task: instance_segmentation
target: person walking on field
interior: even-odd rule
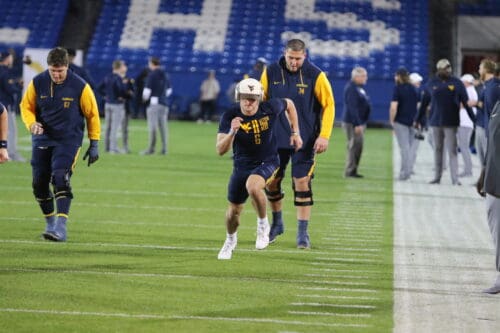
[[[246,199],[250,196],[257,215],[257,237],[255,245],[256,249],[261,250],[268,246],[270,226],[267,218],[265,188],[267,182],[274,177],[279,167],[279,159],[276,138],[274,134],[275,123],[281,113],[286,112],[292,132],[286,137],[291,147],[298,151],[302,146],[302,140],[298,132],[299,126],[297,113],[293,102],[289,99],[271,99],[262,103],[263,91],[261,84],[256,79],[243,79],[236,88],[236,99],[240,104],[231,108],[222,115],[217,136],[216,150],[221,157],[232,148],[233,152],[233,171],[228,184],[228,199],[229,203],[226,214],[226,227],[227,233],[225,242],[218,255],[218,260],[231,259],[233,251],[237,244],[237,229],[240,223],[240,216]]]
[[[261,77],[265,99],[278,98],[288,98],[292,100],[296,107],[299,119],[300,133],[304,143],[303,148],[297,151],[290,143],[288,138],[294,130],[290,128],[286,115],[282,113],[279,117],[276,125],[275,134],[278,144],[278,151],[280,158],[280,166],[276,177],[266,185],[266,193],[272,209],[272,224],[270,232],[270,242],[274,242],[277,236],[284,233],[284,223],[282,215],[282,202],[284,195],[281,185],[288,163],[291,162],[292,187],[294,194],[294,205],[296,206],[297,232],[296,244],[299,249],[309,249],[311,245],[308,229],[313,201],[312,181],[316,164],[315,156],[324,152],[328,149],[329,141],[333,127],[335,115],[335,102],[331,86],[325,73],[307,59],[306,45],[301,39],[291,39],[286,44],[283,56],[276,62],[265,68]]]
[[[31,160],[33,179],[32,184],[34,196],[41,209],[46,221],[46,229],[42,235],[45,239],[53,241],[67,241],[67,230],[66,223],[68,219],[70,207],[73,197],[73,193],[70,181],[82,145],[84,130],[86,122],[90,145],[82,159],[88,159],[89,166],[99,159],[98,143],[100,136],[100,122],[98,108],[94,94],[88,83],[68,69],[69,63],[67,50],[58,46],[50,51],[47,58],[48,69],[34,77],[29,84],[20,104],[22,119],[26,127],[32,135],[32,156]],[[52,183],[53,190],[49,189]]]

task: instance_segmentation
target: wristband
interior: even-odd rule
[[[7,148],[7,141],[5,140],[0,140],[0,148]]]
[[[233,136],[235,133],[235,131],[231,128],[229,132],[228,131],[228,135]]]
[[[291,136],[297,136],[300,134],[298,132],[292,131],[291,134]]]

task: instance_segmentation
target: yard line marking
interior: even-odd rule
[[[312,267],[311,270],[316,271],[336,272],[358,273],[367,273],[371,274],[376,273],[382,273],[382,272],[374,270],[366,270],[348,269],[344,269],[326,268],[322,268]]]
[[[112,317],[132,318],[145,319],[165,319],[168,318],[162,315],[146,314],[139,314],[117,313],[93,312],[71,311],[48,310],[30,309],[0,308],[0,312],[22,313],[41,314],[63,315],[82,316],[89,316]]]
[[[150,277],[172,279],[202,279],[213,278],[220,279],[222,278],[218,276],[202,275],[191,275],[183,274],[181,275],[156,273],[142,273],[111,271],[102,271],[76,270],[50,269],[12,268],[6,267],[8,268],[0,268],[0,272],[14,272],[37,273],[49,273],[71,274],[117,276],[134,277]],[[226,279],[242,281],[256,281],[273,283],[275,282],[305,285],[303,284],[330,285],[363,285],[352,282],[322,281],[316,281],[296,279],[280,279],[270,278],[226,276],[221,279]]]
[[[380,238],[374,238],[366,239],[342,237],[332,238],[334,237],[324,237],[323,240],[338,242],[357,243],[369,243],[381,245],[382,243],[382,239]]]
[[[361,257],[369,257],[380,258],[382,257],[381,254],[377,253],[355,253],[351,251],[347,252],[343,251],[336,251],[335,250],[336,254],[340,254],[344,256]]]
[[[21,244],[56,246],[82,246],[105,247],[131,248],[133,249],[138,248],[142,248],[160,250],[170,250],[193,251],[204,251],[215,252],[220,250],[219,246],[215,248],[205,247],[192,247],[172,246],[164,245],[142,244],[112,243],[95,243],[87,242],[89,243],[69,242],[59,243],[43,241],[20,240],[0,239],[0,243]],[[329,252],[324,252],[304,251],[299,249],[287,250],[268,248],[264,251],[253,248],[237,248],[235,252],[262,253],[275,253],[296,254],[300,253],[302,255],[315,255],[320,254],[325,255],[332,254]]]
[[[262,323],[282,324],[289,325],[316,326],[325,327],[369,327],[368,325],[358,324],[331,323],[295,321],[297,320],[292,321],[266,318],[254,318],[232,317],[219,317],[197,316],[186,316],[176,315],[168,317],[170,319],[193,320],[227,321],[243,322]]]
[[[308,315],[315,315],[326,316],[347,317],[356,317],[367,318],[371,318],[372,314],[348,314],[342,313],[322,312],[318,312],[298,311],[289,311],[287,312],[291,314]],[[354,327],[371,327],[370,325],[362,324],[351,324],[353,328]]]
[[[316,298],[338,299],[358,300],[379,300],[381,299],[376,297],[360,296],[352,296],[332,295],[328,295],[306,294],[302,294],[300,295],[296,295],[296,297]]]
[[[334,257],[328,258],[322,257],[318,257],[314,259],[320,261],[332,261],[351,262],[370,263],[379,263],[382,261],[379,259],[372,259],[352,258],[344,258]]]
[[[378,307],[371,305],[360,305],[356,304],[352,305],[343,304],[345,305],[339,304],[324,303],[320,303],[312,302],[313,303],[307,302],[293,302],[295,303],[290,303],[291,305],[296,306],[306,306],[321,307],[325,307],[346,308],[367,309],[375,309]]]
[[[380,252],[383,250],[379,248],[365,248],[341,247],[332,247],[327,249],[329,249],[329,250],[351,252]]]
[[[362,286],[366,286],[371,284],[364,282],[354,282],[346,281],[330,280],[326,281],[315,280],[317,281],[312,281],[310,282],[317,283],[335,284],[344,285]],[[310,274],[306,274],[303,276],[311,276]],[[329,278],[331,277],[329,276],[323,276]]]
[[[355,292],[361,292],[372,293],[376,293],[380,292],[378,290],[370,289],[366,289],[342,288],[337,288],[317,287],[299,287],[298,289],[304,290],[327,291],[336,291]]]
[[[369,277],[363,276],[344,275],[339,275],[323,274],[304,274],[304,276],[311,277],[331,278],[337,278],[356,279],[374,279]]]

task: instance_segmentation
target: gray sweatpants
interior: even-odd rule
[[[451,180],[453,184],[458,184],[458,166],[457,143],[457,127],[431,127],[434,139],[434,153],[435,175],[434,179],[439,180],[441,179],[443,167],[443,152],[444,148],[448,152],[450,169]]]
[[[400,150],[401,162],[401,166],[399,175],[399,179],[403,180],[409,178],[413,170],[413,164],[415,161],[416,150],[414,146],[415,146],[417,140],[415,138],[415,129],[411,126],[409,126],[395,122],[393,127]]]
[[[477,153],[480,163],[481,166],[484,166],[485,164],[487,141],[486,133],[484,128],[479,126],[476,126],[475,133],[475,145]]]
[[[486,193],[486,200],[487,216],[489,228],[492,236],[495,248],[496,254],[496,270],[500,273],[500,198],[494,196]]]
[[[469,145],[470,147],[470,141],[472,134],[473,128],[460,126],[457,131],[458,147],[460,148],[460,152],[463,158],[464,163],[464,167],[463,174],[466,175],[472,175],[472,163],[470,150]]]
[[[122,124],[123,118],[125,115],[125,108],[123,103],[119,104],[115,104],[105,103],[105,119],[106,123],[105,140],[105,146],[107,151],[116,153],[120,151],[118,147],[118,133],[120,128]]]
[[[167,124],[168,114],[168,107],[164,105],[158,104],[148,106],[147,111],[147,118],[149,133],[149,144],[148,151],[152,153],[155,151],[156,139],[156,129],[158,128],[161,137],[162,145],[161,153],[167,153],[167,144],[168,128]]]
[[[355,134],[354,128],[353,124],[344,122],[342,125],[346,133],[347,139],[347,152],[345,169],[344,174],[345,176],[352,175],[358,173],[358,168],[360,160],[362,154],[364,138],[364,131],[360,134]]]

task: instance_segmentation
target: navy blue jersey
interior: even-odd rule
[[[286,108],[286,102],[282,99],[272,99],[265,102],[260,102],[257,113],[251,116],[247,116],[242,113],[239,106],[234,107],[229,109],[223,114],[219,124],[219,133],[228,133],[231,128],[231,120],[240,116],[243,120],[239,129],[236,134],[233,142],[234,164],[235,167],[254,167],[265,161],[271,160],[277,158],[277,141],[273,134],[273,128],[278,117]]]
[[[146,80],[145,87],[151,89],[151,97],[158,97],[159,104],[167,105],[167,101],[166,90],[170,87],[170,83],[165,73],[162,69],[158,68],[148,73]]]
[[[115,104],[119,104],[123,103],[128,96],[128,84],[124,83],[122,77],[116,73],[111,73],[105,77],[103,81],[100,85],[99,90],[105,97],[106,103]]]
[[[86,70],[82,67],[79,66],[72,63],[70,63],[68,67],[69,69],[70,70],[82,78],[85,82],[89,84],[89,86],[93,89],[95,89],[95,84],[93,80],[90,76],[87,70]]]
[[[296,108],[299,122],[300,135],[303,141],[303,146],[302,150],[311,150],[318,136],[329,139],[332,131],[335,113],[335,107],[333,94],[330,83],[327,78],[325,73],[312,63],[305,59],[301,68],[296,72],[292,72],[287,69],[285,58],[281,57],[279,61],[270,65],[262,75],[261,80],[265,93],[266,99],[279,98],[288,98],[292,100]],[[294,149],[290,144],[289,139],[291,131],[287,117],[283,113],[279,118],[276,128],[275,134],[277,138],[279,148]]]
[[[10,69],[6,66],[0,64],[0,102],[6,106],[11,106],[14,102],[14,94],[21,94],[21,87],[17,84],[15,84],[13,79],[11,73]]]
[[[496,102],[500,100],[500,79],[494,77],[484,83],[484,89],[481,100],[483,104],[483,120],[485,129],[488,130],[489,124],[489,120]]]
[[[450,77],[446,79],[436,77],[429,81],[425,88],[417,118],[420,120],[424,115],[429,104],[431,105],[429,117],[429,126],[447,126],[458,127],[460,123],[459,115],[460,113],[460,105],[461,103],[472,112],[471,107],[467,107],[468,97],[465,87],[461,80],[455,77]]]
[[[395,122],[408,126],[412,126],[417,112],[417,105],[419,100],[418,93],[414,86],[409,83],[405,83],[401,84],[398,84],[394,87],[392,101],[397,102],[397,112],[395,118]]]
[[[353,126],[357,126],[366,124],[368,120],[370,115],[371,109],[369,98],[366,93],[362,86],[356,85],[353,81],[349,81],[346,85],[344,89],[344,109],[343,120],[344,122],[352,124]]]

